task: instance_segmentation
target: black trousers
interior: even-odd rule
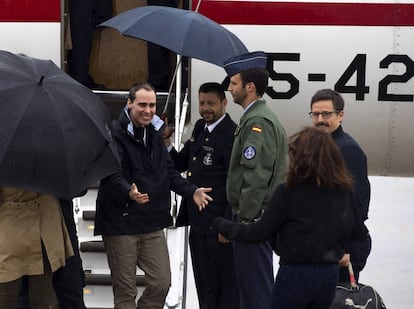
[[[72,45],[72,49],[68,55],[69,74],[75,79],[86,86],[92,82],[89,75],[89,58],[91,50],[93,36],[95,29],[99,24],[112,17],[112,0],[69,0],[69,10]]]
[[[189,241],[194,275],[200,309],[239,309],[239,294],[235,277],[233,253],[232,243],[224,244],[218,242],[217,237],[209,235],[203,235],[190,230]]]

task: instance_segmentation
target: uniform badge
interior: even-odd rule
[[[249,160],[253,159],[256,155],[256,150],[253,146],[249,146],[245,148],[243,152],[244,157],[248,160]]]
[[[213,163],[212,154],[208,152],[207,152],[203,159],[203,164],[207,166],[211,166]]]

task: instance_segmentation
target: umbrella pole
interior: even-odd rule
[[[201,1],[203,0],[199,0],[196,7],[195,12],[199,12],[199,8],[201,4]]]
[[[178,130],[179,138],[178,142],[181,146],[182,135],[183,137],[185,123],[186,115],[189,103],[187,98],[188,96],[187,90],[183,101],[183,105],[181,111],[181,115],[179,125],[179,132]]]
[[[166,115],[168,107],[169,101],[171,94],[172,88],[174,84],[175,78],[176,80],[177,71],[180,66],[181,62],[181,56],[180,59],[179,59],[173,74],[171,82],[169,88],[167,97],[166,102],[163,109],[163,115]]]
[[[181,81],[182,77],[181,62],[181,55],[177,54],[177,58],[176,71],[175,69],[176,74],[175,79],[176,83],[175,112],[175,134],[174,139],[176,149],[180,149],[181,148],[179,143],[180,143],[181,138],[179,136],[180,112],[181,90]]]
[[[180,297],[181,293],[185,294],[186,284],[187,276],[186,267],[187,261],[185,249],[182,245],[185,235],[183,229],[167,229],[167,240],[169,249],[171,268],[171,286],[166,299],[166,304],[168,308],[176,308],[181,304],[185,303],[185,295],[182,300]],[[175,148],[179,150],[181,139],[179,135],[180,120],[181,78],[181,55],[177,55],[177,61],[175,73],[172,82],[173,83],[175,77],[176,85],[175,121],[174,140]],[[174,193],[175,207],[178,207],[181,199]],[[183,273],[182,265],[185,264]]]

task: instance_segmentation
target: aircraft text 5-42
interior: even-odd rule
[[[414,62],[408,55],[402,54],[388,54],[379,61],[377,68],[368,68],[369,70],[378,69],[388,69],[393,65],[397,65],[401,68],[396,72],[385,74],[378,78],[378,90],[377,97],[378,101],[414,102],[414,87],[411,88],[411,93],[395,93],[389,89],[393,86],[404,83],[408,83],[414,76]],[[367,54],[357,54],[348,65],[344,65],[344,70],[336,76],[330,78],[337,78],[334,83],[333,88],[340,93],[350,93],[355,94],[356,101],[365,101],[365,95],[370,93],[370,86],[367,82]],[[268,59],[267,67],[270,75],[270,80],[288,83],[288,91],[279,91],[271,84],[265,92],[273,99],[290,99],[299,93],[300,83],[299,79],[292,73],[285,73],[278,70],[278,64],[285,62],[300,62],[300,53],[267,53]],[[317,83],[327,81],[327,73],[307,73],[307,82]]]

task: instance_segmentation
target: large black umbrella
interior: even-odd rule
[[[115,155],[115,149],[107,126],[110,121],[110,114],[100,99],[87,88],[78,83],[62,71],[51,60],[42,60],[14,54],[6,51],[0,51],[0,186],[15,187],[40,192],[52,194],[60,198],[71,198],[77,195],[103,177],[117,171],[119,164]]]
[[[248,50],[238,37],[224,27],[208,18],[196,12],[187,10],[161,6],[143,6],[122,13],[112,18],[101,24],[101,26],[108,26],[116,29],[124,35],[152,42],[171,50],[180,55],[198,59],[221,66],[222,66],[224,61],[235,56],[248,52]]]

